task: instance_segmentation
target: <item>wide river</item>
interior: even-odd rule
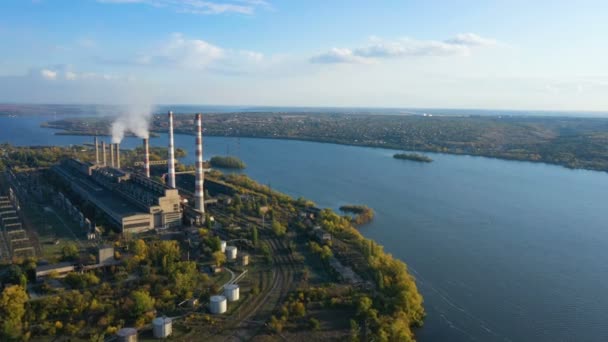
[[[429,164],[392,159],[392,150],[281,140],[209,137],[204,139],[205,157],[229,153],[238,156],[247,163],[246,173],[256,180],[288,194],[313,199],[319,206],[336,208],[345,203],[366,204],[376,211],[375,221],[361,229],[364,235],[384,245],[385,249],[407,263],[424,297],[428,314],[424,327],[416,331],[419,341],[608,341],[608,211],[604,200],[608,195],[608,174],[581,170],[570,170],[557,166],[474,157],[430,154],[435,161]],[[0,118],[0,142],[10,142],[17,145],[66,145],[92,141],[90,137],[54,136],[53,130],[39,128],[39,123],[50,118]],[[177,135],[176,146],[189,150],[187,161],[192,161],[194,137]],[[140,140],[128,137],[121,146],[130,147],[140,144]],[[153,145],[166,146],[167,140],[165,135],[152,140]]]

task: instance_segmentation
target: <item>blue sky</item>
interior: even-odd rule
[[[195,0],[1,0],[0,9],[0,102],[80,103],[141,103],[306,106],[428,107],[558,110],[608,110],[608,3],[601,1],[364,1]]]

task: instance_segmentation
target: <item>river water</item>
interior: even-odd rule
[[[607,341],[608,336],[608,213],[604,200],[608,192],[608,173],[566,169],[558,166],[475,157],[429,154],[435,161],[429,164],[393,159],[391,150],[283,140],[207,137],[205,141],[205,157],[227,153],[238,156],[247,163],[246,173],[256,180],[288,194],[313,199],[319,206],[335,208],[347,203],[366,204],[376,211],[375,221],[361,229],[363,234],[385,246],[385,250],[407,262],[424,297],[428,314],[424,327],[416,331],[419,341]],[[50,118],[32,117],[28,118],[0,118],[0,143],[7,141],[17,145],[67,145],[93,141],[90,137],[54,136],[53,130],[39,128],[39,123]],[[176,135],[176,146],[189,150],[185,162],[193,162],[194,136]],[[139,139],[127,138],[121,147],[128,148],[141,144]],[[151,140],[152,145],[167,146],[166,134]]]

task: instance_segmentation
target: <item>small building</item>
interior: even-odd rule
[[[64,262],[62,263],[45,265],[36,267],[36,280],[40,280],[52,274],[56,275],[56,276],[61,278],[67,276],[70,272],[74,272],[75,268],[73,264],[69,262]]]
[[[121,328],[117,333],[116,338],[117,336],[117,341],[122,342],[137,342],[138,338],[137,331],[137,329],[133,328]]]
[[[158,339],[168,338],[172,333],[172,319],[167,317],[157,317],[152,321],[153,327],[153,336]]]
[[[110,246],[102,246],[104,247],[99,247],[98,252],[97,260],[98,264],[103,264],[112,263],[114,260],[114,247]]]

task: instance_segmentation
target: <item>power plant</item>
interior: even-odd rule
[[[95,163],[85,162],[75,159],[66,159],[52,169],[72,191],[71,204],[86,201],[94,205],[97,211],[101,212],[110,224],[122,232],[141,232],[152,229],[180,227],[186,217],[192,223],[201,224],[204,220],[205,207],[204,202],[204,181],[202,131],[202,114],[196,114],[194,120],[196,135],[195,143],[196,159],[195,164],[194,205],[183,199],[177,188],[176,181],[173,127],[173,112],[168,112],[169,128],[169,140],[167,156],[168,171],[166,185],[150,177],[150,150],[148,137],[143,139],[143,172],[121,170],[120,143],[109,143],[111,161],[107,162],[106,142],[101,140],[102,160],[99,160],[98,138],[94,137],[95,151]]]

